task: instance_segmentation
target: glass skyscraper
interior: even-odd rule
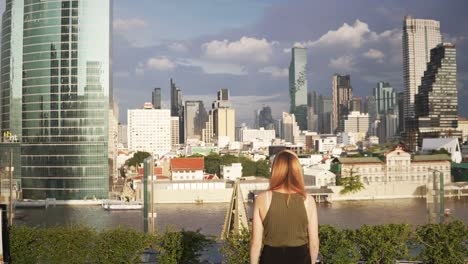
[[[18,137],[21,145],[21,172],[23,197],[31,199],[55,198],[60,200],[108,197],[108,115],[111,92],[110,77],[111,0],[64,0],[60,1],[36,0],[7,0],[2,24],[1,103],[0,111],[2,132],[10,132]]]
[[[303,130],[307,130],[307,96],[308,92],[307,71],[307,48],[293,47],[291,51],[292,55],[290,64],[289,69],[289,82],[290,104],[290,113],[294,113],[296,117],[299,127]]]

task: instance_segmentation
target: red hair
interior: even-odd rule
[[[277,153],[273,163],[272,168],[269,190],[273,191],[284,187],[286,190],[298,193],[305,199],[306,195],[302,170],[302,167],[296,154],[289,150],[284,150]]]

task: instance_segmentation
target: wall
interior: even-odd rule
[[[341,186],[329,186],[329,188],[333,190],[332,201],[347,200],[361,200],[384,199],[409,198],[425,198],[426,193],[426,189],[425,185],[420,183],[398,182],[393,182],[391,183],[381,183],[368,185],[364,185],[365,189],[359,192],[352,194],[341,195],[339,194],[343,187]]]

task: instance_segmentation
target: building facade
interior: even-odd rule
[[[184,127],[185,127],[184,122],[184,106],[182,100],[182,90],[176,86],[176,85],[172,78],[170,79],[171,95],[171,110],[170,112],[172,117],[178,117],[179,123],[179,143],[184,143],[185,136],[184,133],[185,132]]]
[[[153,108],[155,109],[159,109],[163,108],[161,106],[161,88],[154,88],[153,92],[152,93],[152,100]]]
[[[171,151],[172,144],[171,131],[171,123],[170,110],[166,109],[153,109],[151,105],[142,109],[128,109],[128,149],[136,151],[145,151],[150,153],[153,155],[160,157]]]
[[[87,0],[67,1],[7,0],[3,16],[2,31],[2,56],[1,69],[2,81],[0,91],[1,106],[0,110],[2,135],[6,131],[17,136],[21,145],[21,168],[23,197],[30,199],[56,198],[61,200],[82,199],[86,197],[107,198],[109,189],[108,146],[108,136],[109,111],[112,99],[112,90],[110,77],[111,5],[109,0],[97,1]]]
[[[174,181],[195,181],[193,180],[202,181],[204,178],[204,158],[174,158],[170,160],[170,166],[171,180]]]
[[[333,100],[332,104],[333,110],[332,108],[333,118],[333,131],[339,130],[339,126],[343,118],[348,114],[349,110],[349,103],[353,97],[352,88],[349,75],[341,75],[335,74],[332,79],[332,100]]]
[[[282,114],[282,127],[281,132],[282,130],[283,139],[287,142],[294,144],[295,144],[295,138],[299,137],[300,130],[298,125],[296,121],[295,115],[284,112]]]
[[[308,101],[307,103],[308,93],[307,68],[307,49],[305,48],[293,47],[291,51],[291,60],[289,68],[289,83],[290,105],[290,113],[295,114],[298,124],[302,130],[307,130],[307,109]]]
[[[184,113],[185,133],[184,133],[186,138],[185,142],[191,139],[195,139],[202,140],[202,130],[205,124],[208,120],[208,115],[202,101],[185,101]]]
[[[405,100],[404,115],[406,122],[411,122],[415,115],[415,97],[419,90],[419,86],[421,85],[421,79],[431,58],[431,49],[435,48],[442,40],[440,30],[440,22],[435,20],[423,19],[417,19],[410,16],[405,16],[403,24],[403,35],[402,39],[403,53],[403,64],[405,95]]]
[[[382,82],[382,81],[377,83],[377,87],[373,89],[373,94],[376,100],[376,105],[377,111],[379,115],[384,115],[389,112],[397,111],[397,109],[395,109],[397,101],[396,94],[395,90],[392,88],[388,82]]]

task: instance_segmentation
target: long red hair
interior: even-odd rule
[[[305,199],[306,195],[302,170],[302,167],[296,154],[289,150],[284,150],[277,153],[273,163],[272,168],[269,190],[273,191],[284,187],[286,190],[298,193]]]

